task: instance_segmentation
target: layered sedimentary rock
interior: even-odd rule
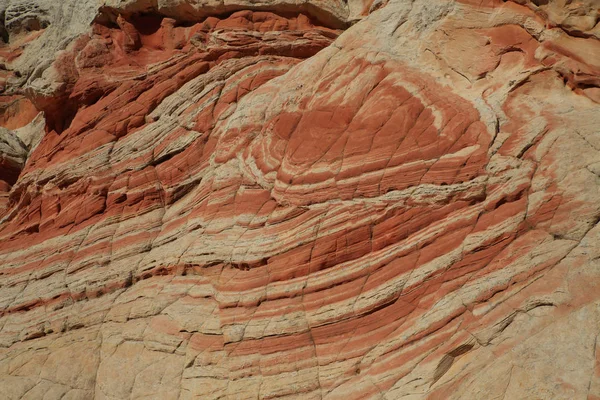
[[[214,2],[157,0],[40,2],[11,0],[0,7],[2,37],[0,79],[0,281],[0,397],[11,399],[263,398],[510,399],[600,399],[600,201],[600,7],[596,1],[397,0],[366,2],[311,1]]]

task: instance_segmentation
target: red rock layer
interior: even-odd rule
[[[390,3],[345,33],[320,26],[307,17],[245,11],[193,24],[147,15],[94,24],[91,35],[79,38],[54,62],[63,89],[51,96],[32,95],[32,103],[45,113],[48,133],[30,155],[0,215],[1,344],[0,373],[14,398],[45,392],[84,398],[192,397],[211,398],[435,398],[590,398],[600,395],[600,369],[595,345],[599,333],[598,270],[600,145],[596,132],[598,63],[583,53],[597,48],[598,40],[574,37],[571,30],[551,27],[537,8],[511,3],[433,5],[418,1],[411,5]],[[565,372],[556,372],[556,357],[562,360]]]

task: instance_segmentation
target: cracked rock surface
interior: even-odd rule
[[[394,0],[304,1],[90,0],[40,1],[6,0],[0,6],[0,342],[0,398],[5,399],[582,399],[600,399],[600,21],[600,4],[595,0]]]

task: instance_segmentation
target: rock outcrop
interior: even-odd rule
[[[600,134],[600,6],[596,0],[454,0],[324,1],[68,0],[62,2],[7,0],[0,7],[0,129],[0,399],[264,398],[333,399],[600,399]]]

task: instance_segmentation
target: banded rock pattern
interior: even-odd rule
[[[600,399],[600,226],[600,54],[599,7],[594,1],[392,0],[387,2],[221,3],[128,1],[42,3],[28,10],[30,17],[2,25],[8,41],[0,50],[3,59],[0,152],[0,387],[2,398],[49,399],[201,398],[582,399]],[[16,0],[4,12],[6,22],[10,10],[30,3]]]

